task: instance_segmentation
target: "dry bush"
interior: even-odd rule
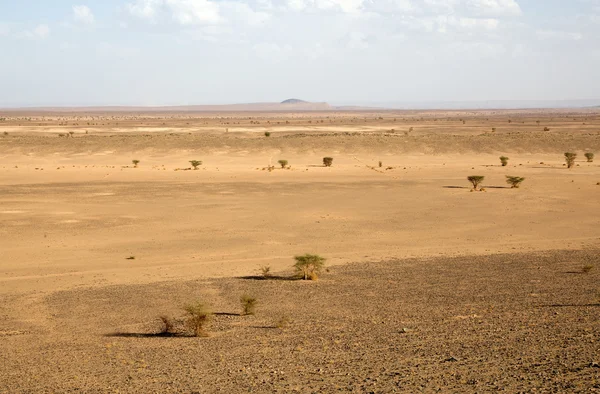
[[[203,162],[198,160],[191,160],[189,162],[196,171],[200,165],[202,165]]]
[[[333,158],[331,157],[324,157],[323,160],[323,165],[327,167],[331,167],[333,162]]]
[[[261,273],[261,275],[265,278],[267,278],[271,276],[271,267],[269,266],[261,266],[259,269]]]
[[[326,259],[318,255],[305,254],[301,256],[295,256],[296,263],[294,265],[297,274],[305,280],[318,280],[318,275],[324,266],[326,261]]]
[[[585,158],[586,156],[587,162],[593,162],[595,156],[594,153],[588,152],[584,154]]]
[[[512,176],[506,176],[506,182],[511,185],[512,188],[519,188],[520,184],[526,179],[524,177]]]
[[[195,336],[207,336],[205,329],[206,324],[209,322],[213,315],[207,305],[199,301],[188,305],[183,308],[187,315],[186,324]]]
[[[473,190],[478,190],[479,185],[482,183],[485,178],[486,177],[477,175],[475,176],[469,176],[467,177],[468,181],[472,183],[473,187]]]
[[[134,168],[137,168],[139,163],[140,163],[140,160],[135,159],[133,160],[132,161],[133,166],[134,164]]]
[[[565,159],[567,166],[569,169],[573,167],[576,159],[577,155],[576,153],[566,152],[565,154],[564,152]]]
[[[254,315],[255,313],[257,303],[257,299],[254,297],[245,294],[240,297],[240,301],[242,308],[242,315]]]
[[[284,329],[288,327],[291,323],[291,319],[286,315],[283,315],[278,319],[276,323],[276,327],[280,329]]]
[[[508,164],[508,162],[509,158],[505,156],[502,156],[498,159],[500,159],[502,166],[507,166]]]
[[[161,334],[173,334],[174,332],[174,321],[169,317],[165,315],[163,315],[159,317],[159,318],[163,324],[163,327],[161,331]]]
[[[584,273],[588,273],[593,269],[593,265],[586,265],[582,267],[582,272]]]
[[[550,131],[550,128],[546,127],[545,126],[543,130],[547,132],[548,131]]]
[[[283,169],[288,165],[288,161],[286,160],[279,160],[278,162],[281,166],[282,170]]]
[[[266,132],[264,133],[265,137],[270,137],[271,136],[271,132]]]

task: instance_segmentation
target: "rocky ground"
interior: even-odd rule
[[[115,286],[40,294],[2,296],[0,311],[1,393],[113,392],[126,393],[300,392],[307,393],[352,392],[369,393],[412,392],[600,392],[600,260],[598,250],[584,250],[466,257],[398,260],[331,267],[317,282],[288,280],[289,271],[269,280],[252,277],[169,282],[157,284]],[[209,337],[161,336],[160,315],[183,318],[182,306],[198,299],[210,304],[216,315],[207,328]],[[255,316],[240,316],[239,298],[243,293],[255,296],[260,301]]]

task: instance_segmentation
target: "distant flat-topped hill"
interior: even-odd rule
[[[305,104],[309,103],[303,100],[292,98],[293,99],[288,99],[281,102],[281,104]]]

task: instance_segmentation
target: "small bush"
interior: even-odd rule
[[[383,165],[382,161],[379,161],[379,166],[380,168],[384,166]]]
[[[265,137],[270,137],[271,136],[271,132],[266,132],[264,133]]]
[[[282,170],[283,169],[288,165],[288,161],[286,160],[279,160],[278,162],[281,166]]]
[[[546,127],[545,126],[543,130],[547,132],[548,131],[550,131],[550,128]]]
[[[165,315],[163,315],[159,317],[159,318],[163,324],[163,327],[161,331],[161,334],[170,334],[174,333],[174,323],[172,319]]]
[[[584,154],[585,158],[586,156],[587,162],[593,162],[595,156],[594,153],[588,152]]]
[[[204,329],[206,325],[210,320],[212,316],[212,313],[208,307],[203,303],[198,301],[198,302],[185,306],[184,310],[188,315],[186,320],[186,324],[193,334],[198,337],[207,335]]]
[[[582,272],[584,273],[588,273],[593,269],[593,265],[586,265],[582,267]]]
[[[508,162],[509,158],[505,156],[502,156],[498,159],[500,159],[502,166],[507,166],[508,164]]]
[[[526,179],[524,177],[512,176],[506,176],[506,182],[511,185],[512,188],[519,188],[520,184]]]
[[[479,185],[482,183],[485,178],[484,176],[470,176],[466,178],[468,179],[468,181],[472,183],[473,187],[473,190],[478,190]]]
[[[134,164],[134,167],[137,168],[139,163],[140,163],[140,160],[134,159],[133,161],[132,159],[132,164]]]
[[[564,154],[566,162],[568,168],[572,168],[574,165],[577,155],[576,153],[566,152]]]
[[[302,277],[305,280],[318,280],[318,275],[325,264],[326,259],[318,255],[305,254],[301,256],[295,256],[296,264],[295,262],[294,267],[298,275]]]
[[[254,315],[257,303],[257,299],[248,295],[243,295],[240,297],[240,301],[242,308],[242,314],[245,315]]]
[[[267,278],[271,276],[271,267],[269,266],[262,266],[260,268],[259,267],[261,275],[265,278]]]
[[[280,317],[276,323],[276,327],[280,329],[284,329],[288,327],[290,325],[291,321],[291,319],[286,315],[284,315]]]
[[[202,165],[203,162],[198,160],[192,160],[188,162],[193,166],[194,170],[197,170],[200,165]]]
[[[327,167],[331,167],[333,162],[333,158],[331,157],[324,157],[323,160],[323,165]]]

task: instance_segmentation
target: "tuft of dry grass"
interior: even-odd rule
[[[256,298],[245,294],[240,297],[240,301],[242,308],[242,315],[254,315],[256,310],[256,306],[258,302]]]

